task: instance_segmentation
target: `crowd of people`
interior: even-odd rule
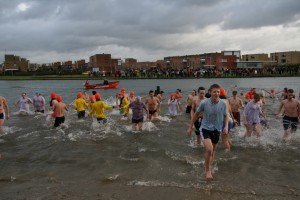
[[[269,91],[263,90],[258,94],[255,88],[251,88],[245,95],[234,90],[232,92],[232,96],[228,97],[227,91],[217,84],[212,84],[207,92],[204,87],[199,87],[197,91],[193,90],[187,97],[186,102],[182,102],[182,93],[180,89],[170,95],[167,101],[168,113],[172,117],[178,115],[182,110],[185,103],[185,111],[190,117],[190,123],[187,132],[190,137],[192,137],[192,131],[195,130],[196,144],[205,146],[205,160],[206,178],[209,180],[213,178],[211,167],[215,154],[217,145],[221,136],[225,150],[230,151],[232,144],[229,136],[230,130],[234,127],[244,125],[245,129],[245,137],[249,137],[253,135],[260,137],[264,126],[268,128],[268,120],[264,110],[266,92],[271,99],[282,92],[276,92],[273,88]],[[132,130],[143,130],[144,117],[146,114],[146,120],[158,120],[161,109],[162,103],[165,99],[163,91],[158,91],[157,95],[153,90],[149,90],[149,96],[142,97],[135,95],[134,91],[127,93],[125,88],[121,88],[119,93],[116,96],[116,101],[114,105],[108,105],[103,101],[100,93],[93,91],[91,97],[85,92],[78,92],[77,97],[71,104],[76,111],[78,119],[86,117],[86,111],[88,111],[88,115],[94,117],[101,124],[107,123],[106,110],[118,109],[121,115],[126,118],[131,118]],[[282,101],[276,113],[277,117],[284,116],[282,121],[284,132],[283,139],[286,140],[290,134],[296,132],[298,123],[300,122],[300,94],[296,99],[293,89],[289,89],[285,88],[281,94]],[[30,105],[32,105],[35,112],[45,113],[46,103],[45,98],[41,95],[40,90],[36,90],[33,99],[29,98],[26,93],[22,93],[15,106],[19,105],[19,114],[26,115],[30,113]],[[54,127],[60,126],[65,120],[65,111],[68,111],[68,107],[63,101],[63,97],[52,92],[50,95],[50,100],[49,104],[51,112],[51,116],[54,120]],[[2,129],[5,119],[10,119],[10,111],[6,98],[0,95],[0,129]],[[243,107],[243,113],[240,112]]]

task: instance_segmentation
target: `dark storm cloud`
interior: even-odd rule
[[[30,1],[12,0],[8,1],[0,1],[0,51],[19,52],[26,52],[26,56],[33,52],[54,52],[67,54],[72,52],[80,54],[80,50],[85,51],[93,51],[102,47],[110,53],[108,47],[112,46],[136,52],[142,50],[146,52],[166,51],[165,56],[168,52],[176,51],[181,48],[186,48],[189,43],[180,42],[187,40],[188,34],[200,34],[206,28],[213,25],[218,26],[225,30],[244,29],[289,24],[299,20],[300,1],[296,0],[246,0],[242,1],[236,0],[164,0],[145,0],[141,1],[133,0],[108,0],[104,1],[88,0],[75,0],[71,1],[57,0],[34,0]]]
[[[300,19],[300,1],[296,0],[268,0],[260,1],[246,0],[238,1],[234,4],[228,4],[226,9],[227,13],[223,13],[225,14],[224,28],[228,29],[243,28],[255,28],[265,26],[269,26],[285,24],[290,22],[295,21]]]

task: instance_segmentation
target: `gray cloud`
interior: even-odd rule
[[[277,32],[273,33],[263,30],[269,27],[274,27],[289,39],[292,47],[299,49],[300,44],[295,46],[295,38],[288,37],[288,34],[293,34],[294,29],[299,30],[300,10],[300,0],[247,0],[243,1],[235,0],[164,0],[146,0],[142,1],[132,0],[110,0],[102,1],[88,0],[84,1],[78,0],[71,1],[53,0],[49,1],[35,0],[29,1],[11,0],[0,2],[0,54],[9,53],[17,54],[36,62],[51,62],[60,60],[88,58],[88,56],[97,53],[110,53],[115,57],[134,57],[140,60],[153,60],[160,59],[165,56],[223,50],[227,48],[242,48],[246,51],[254,51],[258,49],[274,50],[263,47],[264,41],[248,43],[252,38],[258,40],[259,33],[267,34],[268,39],[278,37]],[[255,30],[253,37],[246,32],[250,30]],[[281,29],[277,27],[285,25],[286,29]],[[273,43],[270,48],[277,47]],[[252,46],[257,44],[257,48]],[[4,59],[0,57],[0,61]],[[228,34],[233,33],[238,35]]]

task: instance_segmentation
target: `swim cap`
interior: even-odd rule
[[[176,94],[173,93],[169,96],[172,97],[176,97]]]
[[[132,91],[131,90],[130,95],[134,95],[134,92]]]
[[[77,95],[78,98],[81,98],[82,97],[82,93],[80,92],[78,92]]]
[[[226,90],[224,88],[220,88],[220,96],[226,96]]]
[[[125,91],[125,88],[121,88],[121,91]]]
[[[58,96],[56,97],[58,102],[61,102],[62,100],[62,96]]]
[[[35,92],[36,94],[40,94],[40,89],[36,89]]]
[[[90,97],[90,101],[95,101],[95,96],[93,95],[91,96]]]
[[[119,96],[124,97],[124,93],[119,93]]]
[[[95,96],[96,100],[99,100],[101,97],[102,96],[98,93],[96,93]]]
[[[53,92],[51,92],[50,97],[51,99],[56,98],[56,94]]]

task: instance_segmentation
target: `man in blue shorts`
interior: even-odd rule
[[[221,88],[218,84],[214,84],[210,86],[210,93],[211,97],[206,99],[201,102],[196,112],[192,118],[191,123],[188,130],[188,133],[191,134],[193,125],[196,120],[201,113],[202,115],[202,119],[201,123],[200,132],[201,138],[205,147],[205,158],[206,180],[213,180],[212,171],[212,164],[214,157],[218,141],[219,141],[220,133],[223,132],[223,134],[228,134],[228,123],[227,108],[226,103],[219,98],[220,94],[220,88]],[[224,122],[225,124],[224,130],[222,130]]]

